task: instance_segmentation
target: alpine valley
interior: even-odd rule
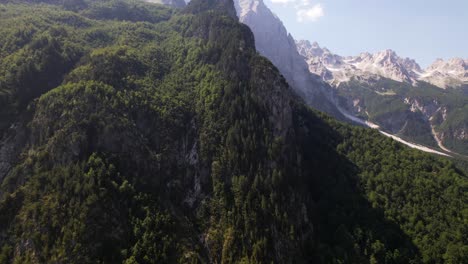
[[[338,119],[346,121],[346,117],[353,116],[347,120],[355,123],[356,118],[360,118],[359,123],[371,122],[371,127],[377,127],[387,134],[407,140],[410,146],[424,145],[423,150],[430,148],[438,151],[430,151],[467,158],[468,149],[468,60],[454,59],[448,61],[438,60],[424,71],[414,60],[400,58],[391,49],[375,54],[364,53],[355,57],[344,57],[334,54],[326,48],[322,48],[316,43],[312,44],[308,41],[295,41],[278,17],[260,0],[235,0],[239,20],[250,27],[255,37],[257,50],[277,66],[288,82],[305,100],[310,106],[328,113]]]
[[[261,1],[193,0],[189,3],[177,0],[0,0],[0,263],[363,263],[468,264],[468,163],[462,158],[435,155],[410,148],[372,129],[343,122],[349,114],[378,123],[384,130],[437,147],[436,137],[452,152],[466,153],[466,89],[459,61],[439,62],[423,72],[413,61],[400,59],[392,52],[362,56],[368,61],[382,57],[385,73],[358,63],[359,58],[345,58],[330,54],[341,65],[332,67],[325,59],[326,50],[305,42],[296,43],[279,20]],[[404,66],[403,76],[389,62]]]
[[[423,70],[414,60],[407,58],[400,58],[393,50],[386,50],[375,54],[363,53],[354,57],[344,57],[334,54],[326,48],[322,48],[316,43],[311,44],[307,41],[298,41],[297,46],[299,53],[306,58],[310,71],[318,75],[335,89],[338,96],[336,102],[341,108],[355,116],[375,123],[386,131],[417,143],[441,149],[452,154],[458,153],[464,155],[468,155],[468,60],[457,58],[446,61],[439,59],[427,68]]]

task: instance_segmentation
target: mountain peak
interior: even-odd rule
[[[322,49],[317,42],[313,42],[312,44],[307,40],[298,40],[300,41],[296,41],[296,46],[297,44],[299,54],[307,58],[321,56],[325,53],[329,52],[329,50],[325,48]]]
[[[241,22],[249,26],[255,37],[255,45],[259,53],[269,59],[276,66],[290,86],[312,106],[325,112],[339,114],[339,112],[331,101],[327,97],[328,90],[326,90],[325,85],[320,78],[309,71],[308,65],[297,49],[297,44],[293,37],[289,34],[281,20],[260,0],[235,0],[235,6]],[[303,44],[319,54],[325,53],[320,48],[317,43],[312,44],[305,40]]]
[[[448,63],[449,63],[453,65],[457,65],[464,68],[466,70],[468,70],[467,65],[468,67],[468,60],[465,60],[461,58],[453,58],[448,61]]]
[[[335,76],[332,78],[328,78],[328,81],[335,82],[347,81],[353,76],[375,75],[380,76],[398,81],[402,81],[411,83],[415,83],[421,71],[420,66],[412,59],[399,57],[395,51],[391,49],[383,50],[374,54],[365,51],[357,56],[344,57],[334,54],[326,48],[320,49],[318,44],[314,47],[305,45],[307,42],[298,42],[298,49],[302,55],[307,58],[312,72],[318,70],[322,76],[325,68],[329,70],[329,75]],[[317,65],[322,63],[322,67]]]
[[[468,59],[454,58],[447,60],[442,59],[438,58],[426,69],[422,79],[435,85],[440,87],[445,88],[452,86],[457,86],[468,85]]]
[[[262,0],[235,0],[234,3],[237,13],[240,19],[241,20],[251,12],[256,13],[265,11],[264,4]]]
[[[389,56],[396,57],[397,55],[395,51],[391,49],[388,49],[384,50],[376,54],[382,54],[386,56]]]
[[[351,77],[357,76],[366,76],[370,75],[385,77],[397,81],[415,84],[420,80],[425,81],[442,88],[468,85],[468,59],[456,58],[446,60],[439,58],[434,63],[424,70],[420,66],[414,59],[400,57],[394,50],[390,49],[383,50],[373,54],[365,51],[357,56],[342,57],[331,52],[325,48],[320,48],[318,43],[311,44],[307,41],[297,41],[297,47],[300,54],[307,58],[310,71],[322,76],[326,76],[325,81],[334,83],[338,82],[349,81]]]

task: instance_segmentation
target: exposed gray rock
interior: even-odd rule
[[[317,109],[339,117],[339,112],[329,98],[332,94],[327,84],[321,81],[319,76],[310,73],[307,64],[302,56],[298,53],[295,41],[287,31],[280,19],[264,4],[262,0],[235,0],[234,2],[240,21],[250,27],[255,37],[255,45],[259,53],[267,58],[278,68],[289,84],[308,104]]]
[[[420,66],[412,59],[399,57],[393,50],[387,50],[373,54],[367,53],[361,53],[360,55],[352,57],[344,57],[331,53],[328,49],[320,47],[316,42],[312,44],[308,41],[301,40],[296,42],[298,51],[305,57],[311,72],[321,75],[323,80],[333,84],[337,84],[348,81],[355,77],[371,78],[378,78],[382,77],[391,79],[396,81],[405,82],[416,84],[422,72]],[[327,74],[323,74],[325,71]]]
[[[468,85],[468,60],[457,58],[446,61],[439,59],[426,69],[423,70],[415,60],[408,58],[402,58],[397,55],[395,51],[389,49],[373,54],[367,52],[359,54],[358,56],[344,57],[331,53],[328,49],[322,48],[315,41],[312,45],[309,41],[302,40],[296,42],[297,48],[300,54],[305,57],[311,72],[321,76],[323,80],[333,85],[348,81],[355,77],[376,78],[382,77],[401,82],[405,82],[417,86],[419,81],[425,81],[441,88],[456,87],[460,87]]]
[[[421,79],[437,86],[444,88],[452,87],[456,87],[468,85],[468,59],[454,58],[449,60],[445,61],[441,59],[436,60],[433,64],[428,67],[425,72],[421,77]]]

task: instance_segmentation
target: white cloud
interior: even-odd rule
[[[271,0],[272,3],[279,4],[288,4],[296,2],[298,0]]]
[[[305,22],[309,21],[314,22],[325,15],[324,10],[321,4],[319,3],[311,7],[307,7],[302,9],[298,9],[296,15],[297,13],[297,18],[298,22]]]
[[[311,2],[315,0],[269,0],[274,4],[280,4],[293,7],[296,11],[296,14],[298,22],[314,22],[325,15],[324,9],[321,3],[314,4]]]
[[[297,0],[293,1],[295,2],[295,8],[298,9],[310,6],[312,4],[311,1],[312,0]]]

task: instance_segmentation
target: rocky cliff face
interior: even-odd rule
[[[275,15],[271,11],[261,0],[234,0],[235,5],[239,19],[243,23],[249,26],[255,37],[256,47],[259,53],[269,59],[279,70],[294,90],[303,97],[308,104],[320,110],[339,116],[341,116],[329,99],[331,92],[325,83],[321,82],[319,77],[309,72],[308,66],[301,55],[298,53],[295,41],[287,31],[280,19]]]
[[[310,74],[308,73],[307,66],[302,58],[297,52],[294,40],[288,32],[282,23],[265,5],[262,0],[238,0],[235,4],[240,21],[250,27],[255,37],[257,50],[264,56],[270,59],[279,69],[290,83],[304,93],[310,92],[308,90],[316,91],[306,88],[310,84],[306,83],[310,80]]]

